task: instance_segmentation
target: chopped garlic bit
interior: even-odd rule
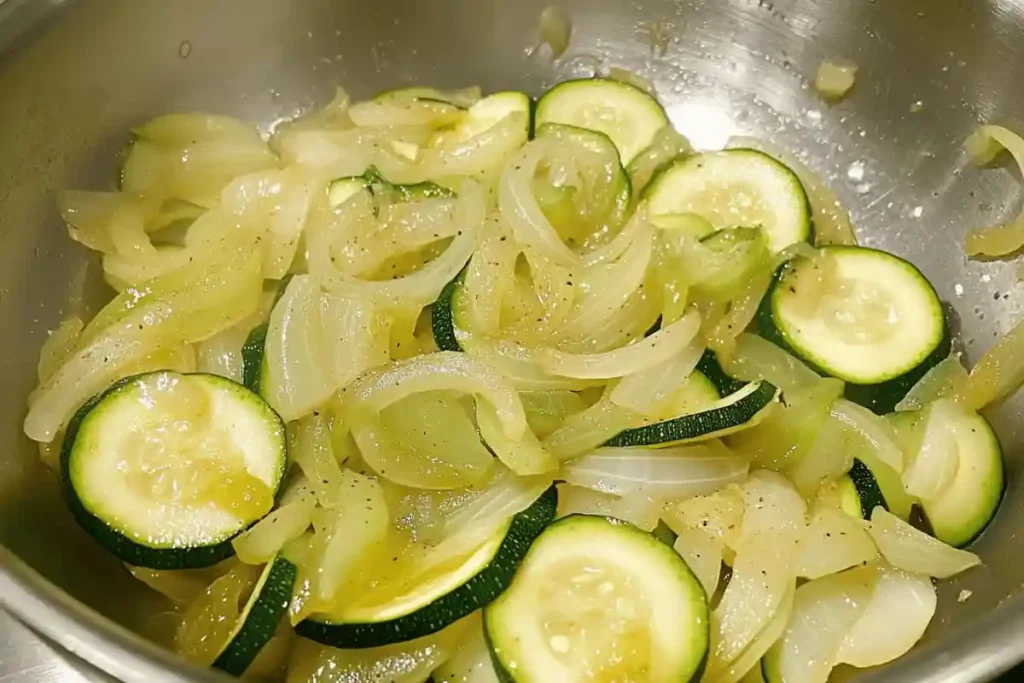
[[[818,69],[815,81],[815,88],[821,96],[827,99],[837,101],[843,98],[853,86],[857,69],[855,64],[842,60],[831,61],[826,60],[821,63]]]

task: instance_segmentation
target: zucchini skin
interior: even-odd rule
[[[269,325],[265,323],[258,326],[251,331],[242,347],[243,373],[243,385],[254,393],[261,394],[261,371],[265,348],[266,339]]]
[[[889,512],[889,507],[873,475],[868,467],[858,459],[854,459],[853,464],[848,474],[857,492],[860,502],[862,519],[870,520],[874,508],[879,506]]]
[[[102,520],[87,510],[73,486],[70,473],[70,462],[76,438],[82,422],[91,412],[107,398],[135,380],[137,375],[121,379],[104,392],[95,396],[84,404],[73,416],[66,431],[61,450],[61,486],[65,503],[77,523],[101,546],[122,561],[134,566],[160,570],[204,568],[212,566],[234,555],[234,550],[230,538],[211,546],[172,548],[151,548],[138,543],[111,528]]]
[[[440,351],[454,351],[459,352],[463,351],[456,338],[453,305],[454,295],[463,283],[465,270],[464,268],[455,278],[445,285],[431,309],[431,325],[433,338]]]
[[[232,676],[241,676],[273,636],[283,615],[287,612],[297,574],[297,567],[279,555],[273,560],[266,580],[252,607],[246,615],[240,628],[212,665],[214,669],[219,669]]]
[[[846,382],[844,392],[845,398],[872,411],[879,415],[885,415],[894,411],[897,404],[906,396],[909,391],[930,369],[949,356],[952,345],[948,313],[944,309],[943,316],[943,335],[935,349],[919,364],[907,372],[890,380],[876,384],[854,384]],[[779,266],[774,275],[768,289],[761,302],[755,317],[755,324],[759,335],[770,341],[800,360],[817,373],[825,378],[831,376],[829,372],[805,358],[791,347],[775,323],[772,308],[772,300],[774,293],[784,278],[788,262]]]
[[[553,485],[527,509],[514,516],[503,541],[490,562],[464,584],[419,609],[398,618],[377,623],[329,623],[307,619],[299,623],[295,629],[298,635],[332,647],[355,649],[375,647],[411,640],[432,634],[488,604],[509,586],[517,569],[536,538],[555,518],[557,503],[557,488]]]

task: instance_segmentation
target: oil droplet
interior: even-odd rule
[[[184,39],[179,45],[178,51],[179,57],[183,59],[187,59],[190,55],[192,51],[193,47],[190,41]]]

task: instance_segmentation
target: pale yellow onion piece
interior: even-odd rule
[[[246,122],[227,116],[203,113],[177,113],[158,116],[142,125],[133,128],[132,132],[138,137],[166,144],[183,146],[211,140],[228,139],[236,139],[241,141],[256,142],[262,141],[259,132],[256,127]]]
[[[624,377],[611,391],[610,400],[619,406],[645,416],[654,416],[665,403],[672,398],[673,394],[692,374],[704,351],[703,345],[695,340],[670,359],[656,366]]]
[[[801,535],[796,570],[797,577],[813,579],[832,574],[872,561],[877,557],[877,551],[873,542],[861,522],[839,509],[824,508],[815,512]]]
[[[583,254],[581,258],[581,264],[585,267],[616,261],[631,247],[635,240],[641,237],[644,232],[649,230],[651,226],[647,212],[647,203],[641,203],[634,211],[628,222],[611,241]]]
[[[689,568],[700,582],[707,596],[714,596],[720,580],[722,563],[723,545],[721,541],[704,530],[699,528],[685,528],[678,533],[673,547],[684,560]]]
[[[326,402],[336,390],[330,370],[332,363],[330,344],[324,336],[322,313],[322,290],[313,276],[299,275],[291,279],[284,294],[271,313],[266,339],[264,367],[266,371],[261,388],[267,401],[287,422],[312,412],[314,408]]]
[[[347,92],[342,87],[336,87],[334,97],[322,108],[308,112],[291,120],[280,122],[274,126],[269,142],[270,147],[280,155],[282,150],[282,140],[300,131],[317,130],[341,130],[352,129],[354,125],[348,115],[348,109],[351,104],[351,100]]]
[[[240,614],[242,597],[252,590],[258,575],[258,569],[237,562],[230,571],[213,581],[205,591],[194,599],[186,608],[175,636],[173,650],[186,659],[200,666],[211,666],[232,634]]]
[[[288,425],[289,457],[298,465],[317,501],[320,506],[326,508],[335,507],[342,492],[342,484],[345,479],[341,468],[334,455],[327,416],[322,413],[310,414]]]
[[[333,508],[321,512],[331,520],[330,536],[317,565],[317,572],[313,578],[312,593],[319,605],[331,605],[339,596],[339,588],[372,557],[376,548],[388,534],[389,519],[387,506],[381,486],[375,481],[350,470],[342,470],[337,501]]]
[[[468,265],[461,290],[459,303],[466,313],[466,319],[474,334],[494,335],[499,328],[502,303],[512,290],[517,250],[512,241],[495,219],[489,218],[484,225],[478,247]]]
[[[564,340],[559,343],[561,350],[571,353],[601,353],[620,348],[643,338],[656,322],[659,314],[659,297],[647,295],[646,289],[638,289],[622,307],[613,313],[597,326],[591,329],[588,335],[582,338]],[[663,327],[667,327],[671,323],[665,323]]]
[[[1024,382],[1024,321],[1021,321],[993,345],[972,368],[965,390],[966,404],[974,410],[980,410],[1005,398],[1017,391]]]
[[[114,253],[116,249],[109,231],[109,225],[114,214],[124,205],[142,200],[140,195],[121,192],[96,192],[77,190],[66,190],[58,194],[58,205],[62,218],[68,226],[68,234],[74,240],[93,250],[105,253]]]
[[[577,298],[571,313],[558,333],[558,337],[582,337],[622,307],[627,301],[644,283],[651,258],[653,243],[653,229],[647,226],[636,234],[632,243],[622,256],[615,262],[590,266],[578,272],[576,283]]]
[[[481,437],[502,463],[515,473],[522,476],[540,474],[558,469],[558,462],[552,455],[545,451],[537,437],[528,426],[520,440],[510,440],[505,437],[502,424],[497,415],[493,406],[489,402],[479,401],[476,406],[477,424]]]
[[[877,578],[875,568],[868,566],[810,581],[796,589],[792,614],[785,632],[766,656],[777,670],[780,680],[808,683],[826,683],[836,660],[837,654],[851,628],[864,613]]]
[[[430,673],[445,661],[466,638],[463,621],[459,621],[434,634],[413,640],[380,647],[349,650],[336,649],[301,638],[297,640],[288,666],[287,683],[406,683],[421,683],[429,677]]]
[[[535,305],[528,315],[516,325],[511,325],[504,331],[505,335],[523,341],[545,339],[551,337],[566,324],[576,301],[577,293],[574,284],[578,278],[578,271],[550,261],[534,250],[528,248],[523,251],[530,268],[530,280],[533,295],[530,303]]]
[[[260,245],[264,253],[264,276],[269,279],[280,279],[287,273],[295,257],[300,238],[317,192],[322,192],[322,181],[314,174],[299,166],[292,166],[282,170],[270,170],[238,177],[225,187],[221,199],[223,206],[233,213],[241,225],[250,225],[264,235]]]
[[[727,312],[704,335],[707,341],[708,347],[714,350],[718,356],[728,360],[735,351],[735,338],[749,327],[755,316],[772,280],[775,269],[770,262],[761,262],[748,273],[746,283],[729,304]]]
[[[857,66],[844,60],[825,60],[819,65],[814,84],[816,90],[821,96],[831,100],[837,101],[843,98],[854,85]]]
[[[932,581],[926,576],[907,573],[884,565],[878,568],[878,577],[864,611],[845,637],[836,657],[836,662],[863,668],[877,666],[899,658],[911,649],[922,636],[934,614],[937,602],[936,591]]]
[[[49,333],[40,350],[37,366],[37,377],[40,382],[44,382],[69,358],[74,351],[84,326],[82,319],[77,315],[61,322],[57,329]]]
[[[570,354],[551,348],[542,350],[540,360],[544,369],[552,374],[581,379],[603,379],[621,377],[647,369],[666,361],[686,347],[696,337],[700,324],[700,314],[694,309],[673,324],[632,345],[599,354]]]
[[[485,489],[460,505],[445,518],[441,527],[441,537],[452,536],[461,530],[475,526],[492,527],[504,523],[533,504],[552,484],[554,478],[551,474],[532,476],[519,476],[510,470],[503,469],[491,484]]]
[[[855,453],[850,443],[857,443],[857,438],[846,423],[834,416],[830,409],[812,414],[811,421],[800,426],[807,429],[806,436],[813,436],[808,449],[804,444],[799,444],[796,463],[786,469],[786,475],[794,486],[806,496],[812,495],[824,481],[830,481],[842,476],[851,468]]]
[[[248,318],[196,345],[197,371],[222,376],[239,383],[243,382],[244,365],[242,355],[242,348],[252,329],[266,321],[275,302],[276,293],[264,291],[259,308]]]
[[[1024,217],[1020,216],[1006,224],[984,229],[973,230],[967,234],[965,249],[969,256],[1004,256],[1020,249],[1024,244]],[[1005,127],[992,125],[986,125],[978,128],[965,142],[965,146],[977,164],[981,165],[990,162],[1003,148],[1010,153],[1019,168],[1024,169],[1024,139]]]
[[[559,477],[568,483],[620,496],[639,495],[658,500],[674,499],[711,493],[729,484],[744,481],[748,471],[748,462],[730,453],[727,449],[698,445],[687,447],[676,447],[656,449],[632,448],[600,448],[563,464]]]
[[[692,144],[672,126],[664,126],[655,135],[650,145],[636,156],[629,164],[628,171],[634,196],[641,196],[643,190],[654,175],[663,165],[672,160],[693,152]]]
[[[747,647],[740,656],[719,673],[712,678],[707,678],[707,683],[735,683],[739,681],[746,681],[753,678],[760,683],[764,683],[761,673],[760,661],[764,655],[781,637],[785,631],[792,615],[796,586],[792,585],[787,591],[775,613],[761,631]]]
[[[821,380],[820,376],[795,357],[769,341],[749,333],[742,333],[736,337],[736,349],[723,368],[730,377],[745,381],[753,381],[766,380],[786,393],[810,386]]]
[[[755,537],[762,532],[785,533],[791,534],[794,544],[806,525],[806,503],[799,493],[785,477],[776,473],[764,470],[759,470],[752,473],[749,479],[742,487],[745,500],[745,509],[741,531],[740,544],[746,539]]]
[[[543,440],[542,445],[550,453],[560,460],[567,460],[598,447],[623,430],[643,424],[642,417],[616,405],[606,398],[602,399],[585,410],[569,417],[563,425]]]
[[[491,185],[508,157],[528,141],[527,132],[529,124],[526,114],[519,112],[513,112],[491,127],[465,141],[457,141],[424,151],[416,174],[410,177],[419,179],[461,177],[478,177]],[[409,178],[403,179],[386,176],[394,182],[410,182]],[[388,169],[381,168],[387,175]]]
[[[467,86],[467,87],[449,90],[441,90],[430,87],[409,87],[386,91],[377,94],[373,99],[397,102],[403,102],[422,99],[431,99],[452,104],[467,110],[482,99],[482,89],[478,86]]]
[[[484,634],[483,626],[480,617],[481,611],[466,618],[468,623],[461,642],[452,655],[433,674],[434,680],[444,683],[499,683]]]
[[[520,391],[578,390],[594,385],[596,382],[554,376],[544,371],[537,360],[535,351],[512,339],[487,339],[472,335],[456,327],[456,337],[469,355],[477,358],[494,368],[512,383]],[[466,343],[468,339],[472,339],[472,343]]]
[[[311,170],[326,180],[360,175],[373,164],[383,171],[385,166],[395,166],[407,173],[412,173],[413,163],[387,152],[391,142],[398,142],[424,146],[429,140],[432,131],[426,126],[402,126],[381,128],[327,129],[315,127],[291,130],[282,135],[277,142],[281,158],[285,165],[298,164]],[[397,182],[405,182],[389,175],[388,179]],[[395,168],[387,168],[386,172],[392,172]]]
[[[126,564],[125,567],[134,578],[140,581],[150,588],[177,603],[189,603],[205,592],[213,581],[226,573],[237,563],[231,559],[208,568],[185,570],[157,570],[140,567],[134,567]]]
[[[24,424],[25,433],[34,440],[49,442],[81,404],[132,370],[144,366],[147,357],[205,339],[251,315],[258,305],[261,287],[258,253],[244,254],[229,251],[225,256],[187,273],[194,274],[190,289],[155,282],[132,303],[133,296],[115,298],[100,314],[109,324],[98,327],[86,341],[87,326],[78,350],[46,381],[39,386],[30,397],[30,409]]]
[[[392,280],[380,281],[361,280],[348,277],[336,272],[321,272],[320,276],[324,285],[328,290],[344,294],[369,295],[383,305],[398,308],[407,307],[413,304],[424,306],[435,301],[443,288],[469,261],[476,247],[479,229],[485,217],[485,209],[483,192],[479,185],[471,180],[461,186],[456,207],[456,222],[460,233],[440,256],[412,274]]]
[[[951,355],[930,369],[910,390],[906,395],[896,406],[896,411],[911,411],[920,409],[940,398],[949,398],[955,401],[962,402],[969,377],[960,360],[957,356]]]
[[[923,432],[916,453],[910,454],[912,458],[901,476],[907,493],[922,500],[934,500],[940,498],[956,478],[963,455],[958,448],[955,434],[958,417],[964,412],[948,399],[938,399],[927,410],[927,417],[921,426]]]
[[[880,507],[876,507],[873,511],[868,529],[880,552],[890,564],[897,568],[911,573],[922,574],[936,578],[948,578],[980,564],[980,557],[970,552],[954,548],[917,529]]]
[[[546,44],[550,47],[552,59],[556,59],[562,55],[568,47],[572,30],[572,25],[569,17],[563,9],[549,5],[541,12],[538,33],[538,37],[541,44]]]
[[[562,242],[560,237],[543,213],[532,194],[532,183],[537,167],[548,152],[549,140],[536,139],[524,146],[521,151],[506,164],[499,187],[499,205],[502,217],[511,228],[514,236],[521,245],[534,249],[545,258],[559,265],[571,267],[578,263],[578,256]]]
[[[710,495],[688,498],[666,506],[662,516],[666,524],[677,534],[681,534],[688,529],[697,529],[711,535],[721,543],[723,561],[731,565],[735,556],[735,550],[739,542],[746,505],[744,492],[738,485],[730,485]]]
[[[574,514],[596,515],[613,517],[630,523],[646,531],[652,531],[658,524],[661,505],[645,497],[636,495],[621,497],[566,483],[559,483],[558,488],[558,507],[557,514],[559,518]]]
[[[837,244],[856,245],[856,240],[848,213],[834,193],[818,175],[792,154],[774,145],[756,138],[738,136],[730,139],[727,145],[730,149],[743,148],[754,149],[773,157],[789,167],[798,177],[807,194],[811,206],[815,232],[815,244],[819,246]]]
[[[840,399],[833,404],[832,415],[847,425],[871,444],[879,460],[897,472],[902,473],[904,468],[903,456],[895,440],[895,435],[890,425],[883,419],[862,406],[850,402],[844,399]]]
[[[294,500],[281,505],[260,521],[231,542],[239,560],[245,564],[260,565],[271,561],[288,542],[300,536],[310,525],[316,499],[311,493],[305,493]]]
[[[461,109],[451,104],[440,102],[430,99],[411,99],[400,102],[376,99],[351,105],[348,110],[348,115],[357,126],[377,127],[382,126],[426,125],[435,128],[457,123],[462,117]]]
[[[563,390],[553,390],[551,391],[532,391],[520,392],[520,396],[530,429],[541,439],[546,438],[563,424],[568,417],[583,411],[587,406],[577,392]]]
[[[420,356],[386,366],[367,373],[348,388],[345,400],[347,409],[364,409],[375,413],[407,396],[425,391],[451,390],[490,401],[503,425],[505,436],[513,440],[521,438],[527,428],[525,414],[517,393],[500,374],[488,365],[465,354],[454,352],[440,352],[424,356]]]
[[[321,322],[329,356],[332,385],[337,390],[343,389],[363,373],[388,362],[387,318],[371,298],[364,296],[349,296],[326,291],[321,297]]]

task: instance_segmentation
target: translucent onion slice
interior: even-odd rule
[[[884,565],[878,568],[878,577],[871,595],[862,614],[847,634],[836,656],[836,662],[863,668],[878,666],[898,658],[910,650],[922,636],[934,614],[937,602],[936,592],[932,582],[927,576],[911,574]]]
[[[760,151],[779,160],[791,169],[798,177],[807,194],[811,205],[815,231],[815,245],[820,246],[834,244],[857,244],[848,213],[834,193],[819,176],[795,156],[776,146],[756,138],[738,136],[729,139],[728,148],[748,148]]]
[[[965,396],[968,407],[978,410],[1004,399],[1019,389],[1024,382],[1024,321],[1021,321],[990,348],[972,369],[965,390]]]
[[[954,481],[960,466],[961,456],[955,436],[956,422],[962,412],[950,399],[940,399],[927,408],[927,417],[919,427],[923,432],[920,438],[919,445],[903,475],[903,480],[907,493],[923,500],[934,500],[941,496]]]
[[[462,530],[474,527],[494,528],[508,522],[512,517],[530,506],[552,485],[553,479],[552,475],[518,476],[510,470],[502,470],[489,486],[460,506],[452,513],[446,517],[441,527],[441,537],[449,537]]]
[[[791,618],[783,636],[766,655],[767,666],[778,674],[779,680],[805,683],[826,683],[836,660],[837,654],[851,628],[863,614],[870,600],[877,575],[874,567],[869,566],[813,580],[801,586],[796,590]]]
[[[518,475],[525,476],[558,470],[558,461],[544,449],[536,435],[528,427],[520,439],[514,440],[505,437],[501,422],[494,409],[488,402],[477,402],[476,410],[477,424],[481,436],[501,462]]]
[[[558,488],[558,516],[563,517],[573,514],[582,514],[608,516],[628,522],[646,531],[653,531],[659,522],[660,504],[643,496],[635,495],[621,497],[566,483],[559,483]]]
[[[75,316],[61,322],[57,329],[49,333],[40,350],[37,366],[37,377],[40,382],[44,382],[51,377],[70,356],[74,351],[84,327],[84,323],[80,317]]]
[[[330,369],[330,379],[334,388],[342,390],[363,373],[388,362],[388,329],[389,319],[370,297],[349,295],[326,292],[321,295],[321,322],[327,353],[330,358],[329,364],[320,370]]]
[[[642,417],[616,405],[606,398],[602,399],[585,410],[569,417],[562,426],[553,432],[542,442],[545,449],[557,458],[563,461],[595,449],[625,429],[637,426],[642,423]]]
[[[484,224],[478,246],[466,269],[462,289],[461,303],[464,307],[469,327],[475,334],[493,335],[498,332],[503,302],[512,292],[516,260],[518,253],[513,243],[493,218],[489,218]]]
[[[673,324],[632,345],[599,354],[572,354],[553,349],[544,349],[540,354],[540,361],[545,370],[552,374],[581,379],[603,379],[621,377],[648,369],[666,361],[682,351],[695,338],[700,326],[700,314],[694,309]]]
[[[742,333],[736,337],[736,348],[723,368],[730,377],[745,381],[766,380],[786,393],[805,388],[821,381],[821,377],[798,359],[774,344],[758,336],[747,333]]]
[[[628,222],[610,242],[583,254],[581,260],[582,265],[587,267],[618,260],[643,233],[650,229],[650,225],[646,202],[637,206]],[[671,130],[670,126],[662,130]]]
[[[259,522],[233,540],[232,544],[240,561],[252,565],[261,565],[271,561],[274,557],[286,544],[302,535],[310,526],[317,498],[304,486],[290,501],[282,504]]]
[[[947,578],[981,564],[980,557],[970,552],[954,548],[917,529],[880,507],[875,507],[868,529],[880,552],[890,564],[897,568],[911,573],[922,574],[938,578]]]
[[[643,190],[658,169],[668,162],[687,154],[692,153],[693,149],[689,141],[672,126],[664,126],[655,135],[650,145],[636,156],[630,163],[628,169],[634,196],[640,197]]]
[[[686,381],[692,374],[704,351],[704,345],[694,340],[678,354],[663,363],[648,369],[626,376],[612,389],[610,400],[619,406],[645,416],[658,415],[662,407]]]
[[[432,178],[477,177],[491,186],[506,160],[528,141],[529,119],[523,112],[514,112],[486,130],[464,141],[457,140],[439,147],[425,150],[420,163],[418,181]],[[396,177],[393,182],[411,182]]]
[[[902,472],[904,468],[903,456],[898,446],[891,426],[882,418],[863,407],[843,399],[839,399],[833,406],[832,415],[847,425],[859,435],[869,442],[873,448],[877,459],[897,472]]]
[[[854,454],[850,443],[856,443],[858,437],[852,434],[848,425],[830,412],[824,412],[819,419],[817,433],[805,454],[796,464],[787,470],[787,475],[792,483],[806,496],[812,495],[824,481],[833,480],[848,472],[853,463]]]
[[[177,603],[189,603],[197,599],[201,594],[205,592],[212,582],[229,571],[237,564],[234,560],[229,560],[205,569],[183,570],[156,570],[125,565],[132,576],[154,590]]]
[[[707,679],[707,683],[735,683],[739,681],[746,681],[752,677],[760,683],[764,683],[761,673],[759,662],[765,654],[781,637],[786,629],[792,614],[796,588],[794,584],[785,594],[777,610],[762,630],[735,661],[730,664],[727,668]]]
[[[347,389],[345,396],[346,412],[363,411],[378,413],[386,407],[405,397],[426,391],[449,390],[471,395],[490,402],[503,426],[504,434],[508,439],[516,440],[522,437],[527,428],[525,413],[518,395],[501,374],[482,362],[466,354],[455,352],[439,352],[394,363],[370,372],[361,377]]]
[[[558,234],[543,213],[532,193],[532,182],[538,166],[548,152],[549,141],[543,138],[532,141],[507,163],[499,187],[499,204],[502,217],[511,227],[514,236],[521,245],[534,249],[545,258],[559,265],[571,267],[579,261],[577,255],[562,242]]]
[[[928,371],[910,390],[907,394],[896,406],[896,411],[910,411],[920,409],[940,398],[950,398],[956,401],[962,401],[969,377],[959,358],[955,356],[950,356],[939,363]]]
[[[229,571],[217,578],[185,608],[180,624],[174,637],[174,651],[195,664],[208,667],[215,661],[221,650],[230,637],[239,617],[243,598],[251,592],[258,577],[258,569],[236,562]]]
[[[308,415],[288,426],[289,441],[289,455],[300,468],[308,483],[308,487],[321,507],[328,508],[335,506],[342,491],[341,486],[344,479],[341,468],[334,455],[328,419],[323,413]]]
[[[965,142],[965,147],[978,165],[991,162],[998,153],[1004,149],[1012,155],[1018,167],[1024,171],[1024,139],[1003,126],[988,125],[979,127]],[[965,248],[969,256],[1005,256],[1019,250],[1024,244],[1024,216],[1018,215],[1014,220],[1007,224],[984,229],[974,230],[967,235]]]
[[[464,114],[459,108],[451,104],[437,101],[432,98],[424,99],[407,99],[397,103],[386,98],[356,103],[348,108],[348,114],[355,125],[372,127],[387,126],[404,126],[427,125],[435,128],[458,123]]]
[[[746,478],[748,467],[746,460],[735,456],[726,449],[700,446],[658,449],[626,448],[601,448],[563,464],[560,477],[569,483],[620,496],[641,495],[658,500],[666,500],[710,493],[730,484],[742,481]]]
[[[796,571],[798,577],[813,579],[832,574],[872,561],[877,557],[877,551],[873,541],[860,522],[841,510],[828,508],[823,508],[815,512],[801,536]]]
[[[584,410],[586,405],[578,393],[564,390],[554,391],[536,391],[520,392],[520,397],[523,403],[530,429],[541,439],[545,438],[562,426],[567,418]]]
[[[594,385],[596,382],[552,376],[542,369],[534,351],[512,339],[499,339],[493,340],[475,336],[457,328],[456,336],[463,348],[468,348],[468,354],[481,360],[497,370],[519,390],[524,391],[580,390]],[[473,339],[470,343],[464,344],[468,339]]]
[[[565,52],[569,44],[572,28],[571,22],[565,11],[558,7],[548,6],[541,12],[538,33],[538,39],[541,44],[546,44],[550,47],[552,59],[557,59]]]
[[[432,132],[429,126],[396,126],[376,128],[326,128],[296,125],[294,129],[286,130],[277,140],[282,161],[288,165],[300,165],[327,179],[339,178],[360,175],[372,165],[380,169],[390,181],[397,183],[415,183],[426,179],[416,165],[407,158],[398,156],[393,150],[392,143],[401,143],[421,147],[427,145]]]
[[[720,542],[722,549],[722,558],[728,564],[732,564],[740,536],[746,504],[744,491],[738,486],[730,485],[712,494],[688,498],[666,506],[662,516],[666,524],[676,533],[682,535],[687,529],[696,529],[708,534]]]
[[[819,65],[814,84],[816,90],[821,96],[834,101],[841,100],[854,85],[857,65],[844,60],[825,60]]]
[[[749,479],[742,487],[745,500],[745,504],[740,543],[765,531],[791,534],[794,544],[806,525],[806,505],[799,493],[786,478],[776,473],[764,470],[759,470],[752,473]]]
[[[742,287],[733,297],[729,303],[726,311],[705,334],[709,348],[715,350],[717,355],[725,359],[730,358],[735,351],[735,338],[751,325],[770,284],[775,270],[771,260],[765,259],[750,269]]]
[[[723,557],[723,544],[719,539],[700,528],[687,528],[678,533],[673,547],[685,561],[687,565],[700,582],[707,596],[714,596],[720,580]]]

